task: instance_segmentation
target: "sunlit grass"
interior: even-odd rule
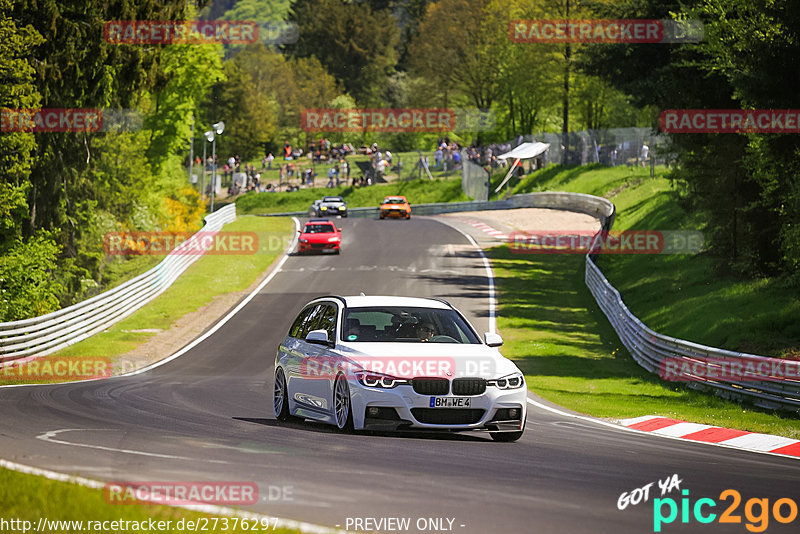
[[[285,529],[273,519],[267,528],[249,519],[248,528],[257,525],[257,529],[250,528],[222,529],[222,519],[217,522],[214,530],[214,516],[162,505],[117,505],[108,503],[104,498],[103,490],[84,487],[73,483],[50,480],[42,477],[0,468],[0,518],[6,520],[30,521],[29,529],[36,530],[40,518],[56,521],[84,521],[83,530],[74,524],[52,531],[62,533],[75,533],[100,530],[88,528],[87,521],[95,522],[128,521],[142,522],[143,528],[123,529],[119,531],[149,531],[149,521],[171,521],[161,525],[172,527],[161,532],[187,532],[185,522],[192,521],[207,526],[209,532],[249,532],[253,530],[287,533],[298,531]],[[23,524],[17,522],[7,528],[21,532]],[[177,528],[180,520],[184,520],[183,529]],[[112,531],[111,523],[107,523],[107,531]],[[232,517],[228,524],[233,525]]]

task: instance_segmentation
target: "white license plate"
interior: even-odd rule
[[[470,407],[471,403],[471,398],[465,397],[430,397],[430,408],[455,408]]]

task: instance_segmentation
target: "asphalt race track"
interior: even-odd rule
[[[529,406],[526,435],[517,443],[495,443],[486,435],[366,434],[346,435],[318,423],[278,425],[272,414],[272,363],[278,346],[296,313],[311,298],[326,294],[380,294],[445,297],[464,312],[481,333],[488,329],[488,281],[480,254],[461,233],[433,219],[415,217],[408,221],[343,219],[344,238],[341,256],[290,257],[267,287],[216,333],[181,357],[141,375],[74,384],[0,388],[0,457],[20,463],[105,481],[232,480],[257,482],[263,500],[249,510],[344,529],[348,517],[409,517],[413,528],[418,518],[454,518],[452,530],[465,533],[546,532],[582,533],[653,532],[653,498],[661,496],[657,483],[650,488],[650,502],[617,510],[620,494],[678,473],[691,504],[703,496],[716,499],[718,516],[731,503],[719,501],[722,490],[737,489],[743,498],[734,515],[740,515],[742,523],[701,525],[689,514],[689,524],[680,525],[680,516],[662,532],[745,532],[744,502],[752,498],[789,498],[800,504],[800,461],[639,434]],[[785,526],[770,518],[768,532],[796,531],[800,518]],[[270,487],[290,487],[291,498],[270,500]],[[669,495],[678,502],[681,497],[676,489]]]

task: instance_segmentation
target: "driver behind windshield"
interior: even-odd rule
[[[421,342],[426,342],[430,340],[434,336],[435,332],[435,328],[433,324],[429,322],[425,322],[417,327],[417,335]]]

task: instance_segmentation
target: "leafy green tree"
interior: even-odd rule
[[[59,305],[58,295],[64,290],[57,284],[53,284],[50,278],[50,272],[56,268],[56,261],[60,248],[48,235],[44,234],[26,240],[18,239],[0,258],[0,322],[35,317],[58,309]]]
[[[395,18],[389,10],[373,10],[368,3],[347,2],[343,0],[294,0],[288,18],[299,26],[299,42],[284,47],[288,53],[298,58],[316,58],[357,101],[362,106],[380,105],[380,98],[385,80],[394,70],[397,63],[397,47],[400,41],[400,31]]]
[[[28,60],[31,50],[43,42],[41,35],[31,26],[20,27],[11,15],[11,0],[0,0],[0,109],[26,109],[39,107],[40,96],[33,81],[35,70]],[[35,149],[35,139],[33,133],[6,131],[0,130],[0,183],[4,182],[20,184],[26,179],[31,166],[30,154]]]
[[[583,67],[629,95],[639,105],[652,105],[660,109],[698,108],[703,109],[786,109],[795,107],[798,82],[795,58],[800,54],[800,17],[790,1],[699,0],[686,3],[675,18],[703,20],[706,38],[700,43],[667,46],[623,45],[596,47],[585,55]],[[674,174],[689,192],[688,201],[707,216],[712,251],[719,260],[721,267],[752,276],[782,273],[795,274],[800,263],[800,234],[797,229],[800,222],[800,198],[798,188],[798,156],[800,152],[800,136],[765,133],[743,134],[676,134],[671,136],[679,155],[679,170]],[[670,18],[676,6],[665,0],[639,1],[605,6],[605,13],[618,18]]]
[[[224,135],[219,138],[218,145],[219,150],[231,154],[237,154],[245,161],[253,158],[263,152],[263,146],[273,138],[277,129],[277,105],[270,94],[268,85],[259,77],[259,70],[265,66],[252,57],[251,53],[245,50],[225,65],[226,77],[232,82],[224,84],[221,95],[219,116],[225,119],[226,127]],[[264,50],[263,46],[253,45],[255,50]],[[224,159],[220,153],[220,160]]]

